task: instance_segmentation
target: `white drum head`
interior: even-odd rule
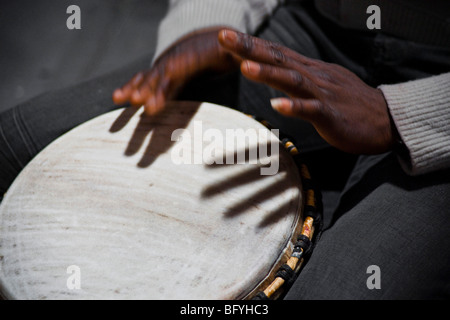
[[[266,129],[261,124],[234,110],[206,103],[175,103],[157,118],[140,117],[141,110],[127,118],[132,109],[118,110],[101,116],[81,125],[58,139],[37,155],[21,173],[8,191],[0,208],[0,289],[5,298],[16,299],[240,299],[246,297],[265,280],[290,249],[294,234],[301,225],[302,201],[299,176],[291,156],[279,145],[279,172],[274,175],[261,175],[260,164],[206,164],[204,160],[197,164],[175,164],[174,155],[184,155],[180,144],[190,144],[192,160],[199,153],[205,152],[208,142],[191,140],[199,137],[195,130],[201,122],[203,133],[210,129],[220,129],[223,133],[228,129]],[[178,128],[188,129],[179,141],[171,142],[171,135]],[[226,144],[224,146],[228,152],[237,152]],[[278,138],[271,133],[269,140]]]

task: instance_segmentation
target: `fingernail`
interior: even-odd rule
[[[261,68],[259,64],[251,61],[246,61],[246,68],[248,73],[252,75],[258,75],[260,71]]]
[[[121,90],[122,89],[116,89],[113,93],[113,100],[115,100],[115,102],[120,102],[118,103],[122,102],[123,98],[123,94]]]
[[[117,90],[114,90],[112,98],[114,103],[116,104],[120,104],[122,101],[122,95],[120,91],[119,93],[119,89],[115,89]]]
[[[131,98],[133,102],[137,103],[141,103],[142,101],[142,97],[139,91],[137,90],[135,90],[132,95]]]
[[[114,96],[118,95],[122,95],[121,89],[118,88],[114,90],[113,95],[116,95]]]
[[[147,104],[146,105],[151,108],[155,108],[153,107],[156,106],[156,99],[154,95],[153,95],[147,100]]]
[[[140,72],[134,76],[132,80],[132,85],[135,86],[139,85],[141,81],[143,78],[143,74],[144,73]]]
[[[155,95],[151,94],[153,95],[146,101],[144,108],[148,116],[149,115],[154,115],[154,110],[156,110],[157,106],[157,101]]]
[[[237,38],[237,33],[231,30],[223,30],[222,32],[224,41],[228,44],[234,44],[236,42]]]
[[[284,98],[273,98],[275,99],[271,99],[270,102],[273,108],[274,109],[279,112],[283,113],[284,112],[288,112],[291,110],[293,102],[292,101],[292,100]]]

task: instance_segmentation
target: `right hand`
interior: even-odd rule
[[[196,77],[208,72],[221,73],[238,69],[241,61],[237,58],[222,48],[218,41],[218,33],[222,28],[213,28],[192,33],[178,41],[169,48],[158,58],[150,69],[146,71],[142,71],[133,76],[124,86],[115,90],[113,94],[113,100],[115,104],[120,105],[127,103],[137,107],[144,106],[145,113],[149,115],[154,115],[160,112],[164,108],[166,101],[174,99],[183,87],[190,81]]]

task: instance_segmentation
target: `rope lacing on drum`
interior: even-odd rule
[[[305,201],[303,214],[305,218],[303,223],[301,232],[298,236],[291,255],[287,262],[280,267],[273,280],[266,288],[265,290],[258,293],[252,298],[255,300],[268,300],[279,297],[284,289],[289,288],[293,283],[297,277],[300,270],[304,262],[309,256],[313,250],[314,244],[313,237],[315,241],[319,238],[323,223],[322,218],[322,201],[320,192],[313,182],[308,167],[301,160],[299,152],[297,148],[288,137],[280,138],[281,142],[286,149],[293,157],[300,170],[300,174],[306,201]],[[266,121],[252,117],[270,129],[271,125]]]

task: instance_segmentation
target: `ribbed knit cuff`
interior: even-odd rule
[[[154,60],[173,43],[180,38],[185,35],[196,30],[213,26],[227,26],[238,30],[242,32],[246,31],[245,15],[239,2],[233,1],[220,1],[198,0],[193,0],[189,1],[181,1],[175,5],[168,15],[161,23],[158,32],[158,40]]]
[[[393,119],[402,140],[409,152],[409,159],[399,156],[403,167],[408,174],[417,175],[441,169],[450,166],[450,73],[394,85],[383,85],[379,87],[383,92]]]
[[[170,10],[159,26],[158,37],[155,54],[152,61],[154,61],[172,44],[182,37],[194,31],[205,28],[209,28],[214,26],[229,27],[245,33],[253,33],[268,15],[272,13],[279,3],[285,0],[191,0],[177,1],[175,0],[171,2]]]

